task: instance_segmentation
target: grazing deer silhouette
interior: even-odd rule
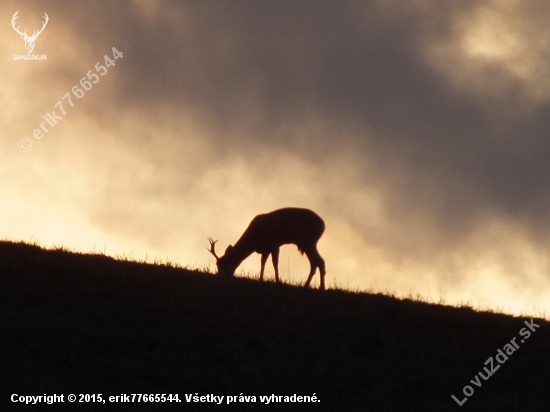
[[[209,252],[216,258],[218,271],[218,275],[225,277],[232,277],[237,267],[250,255],[254,252],[261,253],[261,263],[260,280],[263,281],[264,270],[267,259],[271,253],[276,282],[279,282],[278,263],[280,246],[287,244],[295,244],[301,253],[305,253],[311,265],[311,269],[307,280],[304,286],[308,287],[318,267],[320,274],[320,289],[325,290],[324,278],[326,273],[325,262],[317,250],[317,244],[325,229],[325,223],[317,214],[310,210],[301,208],[283,208],[269,213],[257,215],[234,246],[229,245],[226,250],[224,256],[218,257],[215,251],[215,241],[208,237],[210,247]]]

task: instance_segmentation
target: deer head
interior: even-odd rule
[[[27,35],[27,32],[21,32],[17,26],[16,28],[16,19],[19,18],[17,10],[11,19],[12,26],[15,31],[21,35],[26,44],[25,46],[28,54],[32,53],[34,48],[36,39],[46,26],[49,20],[47,13],[43,16],[45,20],[41,29],[39,30],[34,30],[31,36]]]
[[[210,249],[207,250],[215,257],[218,270],[218,274],[222,277],[232,277],[237,267],[240,262],[236,263],[232,261],[236,260],[232,258],[233,253],[232,252],[233,248],[230,244],[226,250],[224,256],[220,257],[216,254],[215,247],[217,240],[213,241],[209,236],[208,240],[210,244]]]

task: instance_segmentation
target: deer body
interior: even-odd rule
[[[218,257],[215,253],[215,241],[209,239],[211,246],[210,252],[217,258],[218,275],[225,276],[233,276],[236,269],[248,256],[255,252],[261,254],[261,263],[260,280],[263,280],[264,269],[267,259],[271,254],[275,273],[276,282],[279,282],[278,263],[280,245],[289,244],[295,244],[301,252],[306,254],[311,266],[310,274],[304,286],[308,287],[317,269],[320,271],[320,288],[325,289],[324,277],[326,273],[324,260],[317,251],[317,244],[325,229],[324,221],[315,213],[311,210],[299,208],[285,208],[256,216],[234,246],[229,245],[223,257]]]

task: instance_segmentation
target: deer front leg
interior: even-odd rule
[[[279,283],[278,263],[279,259],[279,248],[272,250],[272,260],[275,272],[275,278],[277,283]]]
[[[260,277],[260,281],[263,281],[264,272],[265,266],[265,264],[269,255],[269,253],[262,253],[261,260],[261,266]]]

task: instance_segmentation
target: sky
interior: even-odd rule
[[[46,247],[62,246],[72,250],[215,269],[213,257],[206,251],[208,236],[218,239],[220,251],[236,241],[255,215],[288,206],[311,208],[325,220],[326,230],[318,249],[327,262],[327,287],[377,291],[504,311],[548,316],[550,312],[550,62],[550,3],[540,0],[483,0],[452,2],[429,0],[280,0],[272,3],[249,0],[132,0],[83,2],[6,0],[0,6],[0,125],[0,217],[0,236],[7,240],[34,242]],[[305,282],[310,265],[291,245],[282,247],[279,270],[285,282]],[[16,28],[30,35],[48,20],[32,52],[44,60],[22,60],[26,44],[10,23],[17,10]],[[259,254],[245,260],[239,271],[259,273]],[[273,270],[268,264],[267,279],[273,279]]]

